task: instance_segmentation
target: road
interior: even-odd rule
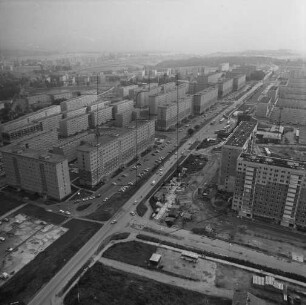
[[[157,182],[164,177],[156,174],[155,177],[149,180],[145,183],[139,189],[125,204],[115,215],[113,219],[117,220],[116,224],[112,226],[111,221],[106,222],[102,228],[80,249],[58,273],[36,294],[29,304],[31,305],[54,304],[60,304],[62,300],[56,299],[56,296],[81,267],[94,255],[99,246],[107,237],[116,232],[124,230],[132,218],[128,212],[133,208],[133,204],[135,200],[139,200],[149,192],[153,187],[151,183],[153,179]],[[212,125],[207,125],[191,136],[189,140],[179,148],[178,155],[187,150],[192,143],[197,140],[202,140],[212,133],[216,130],[216,126]],[[164,174],[175,164],[177,157],[174,153],[164,165]],[[225,111],[233,110],[238,105],[242,103],[245,96],[236,101]],[[193,246],[197,242],[194,238],[188,242],[189,246]],[[223,247],[228,247],[227,243],[220,241],[223,245],[217,250],[222,251]],[[246,93],[248,96],[253,91],[257,89],[255,85],[251,90]],[[215,119],[217,120],[221,118],[224,113],[220,113]],[[212,252],[217,249],[211,248]],[[246,251],[244,247],[242,251]]]

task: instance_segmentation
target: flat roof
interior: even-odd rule
[[[279,158],[262,156],[260,155],[254,155],[246,153],[242,153],[239,157],[240,159],[256,163],[263,164],[280,167],[293,169],[300,170],[306,170],[306,162],[299,161],[288,159]]]
[[[208,92],[213,90],[217,90],[218,89],[217,86],[210,86],[202,90],[195,94],[193,95],[202,95]]]
[[[11,145],[1,148],[1,151],[4,152],[23,156],[28,158],[35,159],[51,163],[58,163],[63,161],[67,159],[67,158],[61,155],[50,153],[46,153],[45,151],[39,150],[27,149],[23,147],[16,145]]]
[[[242,121],[232,134],[227,140],[224,145],[240,147],[243,147],[250,135],[253,131],[255,128],[257,124],[257,121]]]
[[[96,138],[92,141],[87,141],[82,145],[77,148],[80,151],[87,151],[89,152],[97,148],[97,145],[102,146],[108,143],[117,139],[123,135],[128,133],[132,130],[136,129],[136,122],[131,122],[128,127],[120,128],[110,127],[104,128],[104,127],[99,129],[100,135],[97,142]],[[144,121],[138,122],[138,127],[147,123],[150,120],[146,120]]]
[[[149,260],[152,262],[159,262],[161,258],[161,255],[156,253],[153,253]]]

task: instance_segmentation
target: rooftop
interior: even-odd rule
[[[35,150],[31,149],[27,149],[23,147],[16,145],[10,145],[5,147],[1,148],[1,151],[4,152],[23,156],[28,158],[40,160],[44,162],[53,163],[58,163],[63,161],[67,159],[63,156],[57,154],[47,153],[44,151]]]
[[[240,159],[256,163],[265,164],[278,167],[289,168],[299,170],[306,170],[306,162],[297,161],[289,159],[285,159],[270,157],[262,156],[258,155],[254,155],[246,153],[242,153],[239,157]]]
[[[227,140],[224,145],[240,147],[244,146],[251,133],[253,132],[256,127],[257,123],[257,121],[242,121],[232,134]]]
[[[206,89],[199,91],[201,92],[199,92],[194,95],[202,95],[208,92],[215,90],[217,90],[217,87],[215,86],[211,86],[207,88],[204,88]]]

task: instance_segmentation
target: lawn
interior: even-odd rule
[[[93,267],[88,270],[78,283],[67,295],[64,300],[64,305],[75,305],[79,304],[94,305],[157,305],[190,305],[200,305],[204,304],[209,305],[231,305],[231,300],[208,296],[200,293],[191,291],[155,281],[147,279],[143,277],[120,271],[107,267],[100,263],[96,263]]]
[[[6,195],[4,193],[0,192],[0,203],[1,201],[0,208],[0,216],[5,214],[11,210],[12,210],[19,206],[23,204],[24,203],[20,200],[15,199],[11,198],[10,198]]]
[[[44,251],[38,254],[36,258],[23,268],[6,283],[0,288],[0,304],[5,304],[16,301],[22,300],[27,304],[37,291],[50,280],[68,261],[101,227],[100,224],[73,219],[63,226],[69,229],[64,235],[57,240]]]
[[[141,267],[147,267],[150,258],[152,254],[156,252],[157,247],[152,245],[135,241],[129,241],[131,242],[119,243],[114,245],[108,249],[104,252],[103,257],[123,262],[129,264]]]
[[[20,213],[28,215],[44,221],[58,225],[62,223],[62,222],[68,218],[65,216],[46,211],[46,210],[42,208],[31,204],[28,204],[22,208],[18,210],[17,214],[21,214]]]

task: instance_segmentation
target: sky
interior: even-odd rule
[[[0,0],[0,48],[36,49],[63,51],[91,51],[104,52],[160,51],[181,53],[204,54],[216,52],[234,52],[246,50],[288,49],[302,51],[306,51],[306,0],[300,0],[91,0],[87,1],[63,0]]]

